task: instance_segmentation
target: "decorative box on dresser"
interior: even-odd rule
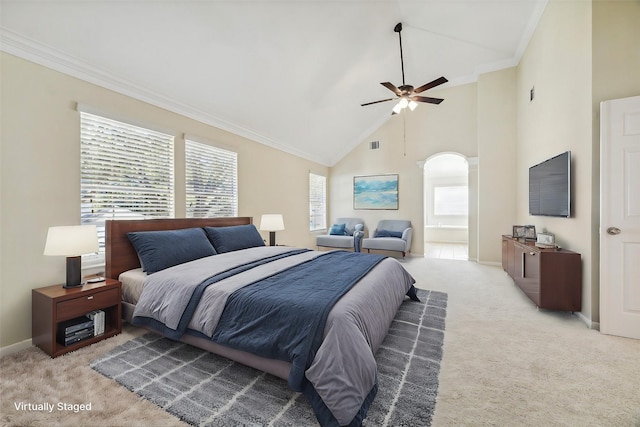
[[[581,311],[581,291],[582,287],[581,266],[581,254],[564,249],[547,249],[536,247],[535,242],[518,240],[510,236],[502,235],[502,266],[524,293],[540,308],[554,310]]]
[[[74,288],[65,288],[60,284],[32,290],[32,342],[52,357],[56,357],[121,333],[121,282],[111,279],[106,279],[105,281]],[[105,312],[104,333],[65,346],[58,341],[57,337],[58,325],[62,322],[83,316],[95,310],[101,310]]]

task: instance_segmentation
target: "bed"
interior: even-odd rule
[[[320,424],[324,426],[360,425],[377,392],[376,364],[373,356],[383,340],[399,306],[407,296],[416,299],[414,280],[397,260],[383,256],[341,251],[314,251],[309,249],[278,246],[265,246],[250,217],[227,218],[135,220],[106,220],[106,276],[123,282],[123,317],[127,321],[287,380],[292,389],[303,392],[308,399]]]

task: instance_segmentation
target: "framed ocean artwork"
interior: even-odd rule
[[[353,184],[354,192],[353,198],[354,202],[354,209],[367,209],[398,210],[398,174],[385,174],[387,175],[355,176]]]

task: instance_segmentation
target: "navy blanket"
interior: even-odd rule
[[[228,300],[213,337],[214,341],[227,346],[256,354],[263,357],[291,362],[292,366],[288,382],[294,391],[303,391],[306,370],[314,358],[323,338],[325,324],[329,313],[336,302],[385,257],[380,255],[336,251],[323,254],[315,259],[298,265],[235,291]]]

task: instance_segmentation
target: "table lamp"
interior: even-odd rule
[[[284,225],[283,218],[282,214],[265,214],[261,216],[260,230],[269,231],[270,239],[270,246],[276,246],[275,235],[275,231],[285,230]]]
[[[69,288],[82,286],[81,275],[81,255],[91,253],[98,252],[99,246],[97,234],[97,230],[95,225],[79,225],[75,226],[58,226],[49,228],[44,251],[44,255],[51,256],[67,256],[66,269],[66,282],[62,287]]]

